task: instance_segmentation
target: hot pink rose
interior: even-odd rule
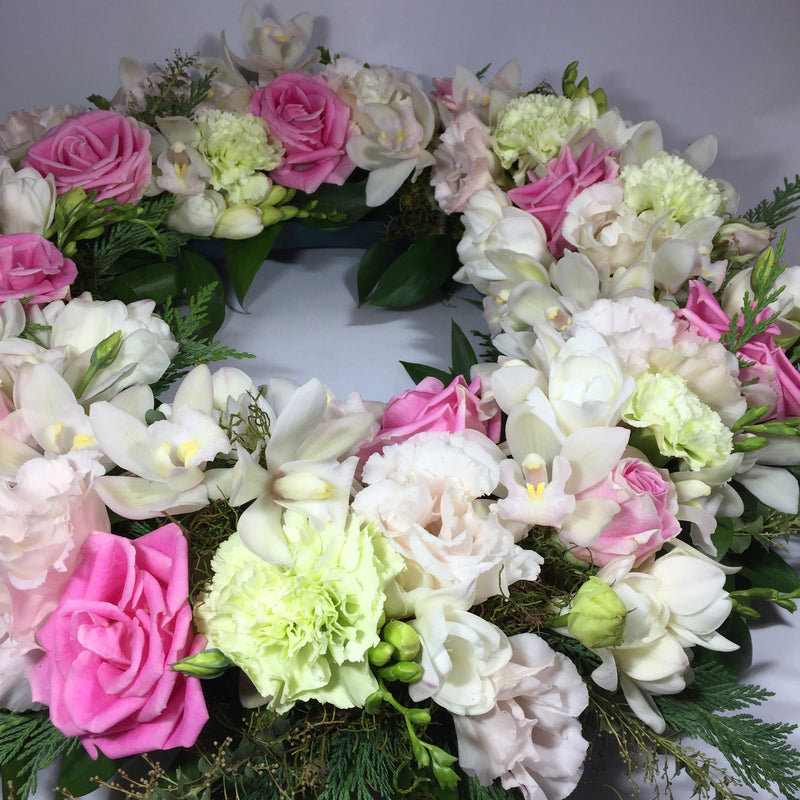
[[[537,180],[529,173],[532,182],[507,192],[514,204],[536,217],[542,224],[548,236],[548,248],[558,259],[562,256],[567,243],[561,231],[569,203],[586,188],[597,183],[615,178],[618,172],[618,164],[608,157],[612,150],[608,149],[594,157],[594,144],[589,144],[576,161],[569,147],[564,147],[560,155],[547,164],[548,174]]]
[[[0,235],[0,302],[11,299],[31,298],[31,302],[38,304],[62,299],[68,296],[70,286],[77,276],[77,268],[73,261],[64,257],[61,253],[51,242],[36,234],[28,233]]]
[[[498,442],[500,434],[500,411],[494,400],[484,400],[479,397],[480,381],[477,377],[468,385],[462,376],[458,376],[445,388],[441,381],[432,377],[425,378],[416,387],[392,398],[387,405],[382,419],[381,428],[373,440],[362,447],[358,455],[363,464],[372,453],[381,452],[390,444],[398,444],[421,432],[435,431],[454,432],[466,429],[474,429],[489,437],[492,441]]]
[[[110,758],[119,758],[154,750],[192,746],[209,716],[198,679],[170,670],[169,665],[204,648],[205,641],[192,630],[192,611],[188,601],[188,565],[186,540],[177,525],[171,523],[133,541],[106,532],[90,534],[81,551],[83,559],[69,581],[58,606],[38,633],[45,654],[29,676],[34,700],[49,705],[51,721],[65,736],[79,736],[89,755],[96,759],[98,747]]]
[[[606,478],[576,495],[576,500],[608,499],[617,504],[619,509],[603,529],[597,541],[589,547],[571,547],[571,553],[602,567],[620,556],[635,555],[637,564],[659,549],[664,542],[675,537],[680,531],[680,524],[677,519],[678,505],[676,490],[665,472],[637,458],[623,458]],[[572,542],[564,542],[570,547]]]
[[[263,118],[267,123],[271,133],[280,140],[285,150],[281,165],[269,174],[279,184],[306,192],[314,192],[322,183],[343,184],[355,167],[346,152],[346,144],[354,129],[350,119],[350,110],[336,95],[321,76],[311,76],[301,72],[287,72],[271,81],[268,85],[256,90],[248,106],[248,111]]]
[[[778,325],[772,324],[762,333],[750,339],[737,351],[744,361],[755,362],[750,366],[741,368],[739,375],[743,385],[754,380],[758,383],[746,389],[756,395],[759,403],[764,402],[772,407],[766,418],[782,420],[800,415],[800,374],[797,369],[789,360],[784,350],[776,344],[774,337],[779,331]],[[699,281],[690,281],[689,296],[685,308],[676,312],[678,316],[686,320],[694,331],[716,342],[730,327],[730,320],[706,285]],[[760,387],[767,387],[768,393],[753,391]],[[739,328],[744,324],[740,319]],[[772,312],[765,311],[766,316]]]
[[[151,177],[150,133],[130,119],[112,111],[94,110],[72,119],[68,119],[50,130],[28,149],[21,165],[33,167],[42,175],[53,174],[59,196],[75,186],[82,186],[86,191],[97,190],[97,200],[113,198],[120,203],[135,203],[140,199]]]

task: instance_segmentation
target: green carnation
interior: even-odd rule
[[[669,372],[645,372],[637,378],[635,389],[629,405],[623,416],[624,421],[635,427],[648,428],[655,438],[659,450],[663,455],[681,457],[695,470],[722,465],[732,453],[732,434],[715,411],[701,401],[688,387],[684,379]]]
[[[724,212],[726,204],[717,182],[705,177],[680,157],[662,152],[639,165],[628,165],[619,172],[623,183],[625,200],[637,213],[652,209],[657,217],[669,214],[681,224],[700,217],[713,216]]]
[[[250,113],[225,111],[218,109],[206,109],[198,114],[196,121],[200,138],[197,148],[207,162],[212,172],[209,180],[212,187],[217,190],[224,189],[237,184],[260,170],[269,171],[279,167],[284,151],[283,146],[272,137],[264,120]]]
[[[597,117],[597,108],[592,98],[573,100],[563,96],[534,93],[513,99],[501,110],[494,133],[494,150],[506,170],[517,164],[512,177],[518,185],[525,179],[526,172],[546,163],[558,155],[565,143],[577,132],[581,132]]]
[[[282,527],[264,531],[264,536],[276,544],[271,550],[288,555],[288,565],[271,564],[252,553],[235,534],[220,546],[211,564],[215,573],[203,602],[195,610],[199,630],[209,639],[209,647],[217,647],[250,678],[259,693],[269,699],[271,709],[283,714],[299,700],[315,699],[345,708],[363,705],[367,697],[379,688],[367,662],[367,651],[380,641],[379,628],[382,622],[386,585],[403,569],[403,560],[377,526],[351,514],[343,528],[330,525],[319,531],[301,513],[285,511]]]

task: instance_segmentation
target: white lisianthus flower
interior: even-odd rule
[[[370,457],[363,470],[363,482],[367,485],[354,498],[353,509],[367,518],[379,522],[406,560],[408,568],[397,580],[390,612],[403,617],[436,594],[459,599],[458,604],[466,608],[500,592],[507,594],[509,585],[518,580],[536,580],[542,560],[538,554],[518,547],[514,542],[524,534],[526,526],[505,521],[499,516],[496,506],[483,498],[493,492],[499,484],[499,463],[504,460],[502,452],[486,437],[476,431],[466,430],[454,434],[429,432],[417,434],[401,444],[393,445]]]
[[[588,704],[588,692],[575,666],[567,657],[552,650],[543,639],[533,634],[527,633],[510,637],[511,657],[490,679],[495,689],[495,706],[483,715],[453,715],[458,742],[459,763],[465,773],[476,777],[483,786],[490,786],[498,777],[505,789],[519,788],[525,800],[561,800],[571,793],[580,779],[588,743],[583,737],[578,717]]]
[[[0,234],[33,233],[42,236],[53,220],[56,202],[55,180],[52,175],[42,176],[33,168],[27,167],[15,172],[5,156],[0,156]]]
[[[224,197],[217,191],[207,189],[198,194],[192,195],[178,196],[175,201],[167,216],[166,223],[170,229],[196,236],[211,236],[227,207]]]

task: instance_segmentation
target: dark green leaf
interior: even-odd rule
[[[357,281],[358,303],[363,304],[372,292],[388,266],[394,247],[392,243],[384,239],[378,239],[368,248],[362,257],[358,268]]]
[[[225,295],[221,277],[212,263],[199,254],[191,250],[185,249],[181,252],[184,269],[184,278],[187,295],[191,298],[196,295],[203,287],[213,286],[214,290],[209,300],[206,310],[206,318],[205,323],[198,333],[203,338],[212,338],[224,321],[225,313]]]
[[[733,520],[729,518],[718,518],[716,529],[712,535],[712,542],[717,551],[716,560],[721,559],[729,550],[733,541],[734,535]]]
[[[745,578],[752,586],[772,588],[784,593],[791,593],[800,587],[800,577],[790,565],[774,550],[765,548],[757,544],[752,546],[736,560],[743,566],[737,577]]]
[[[452,376],[447,372],[433,367],[412,362],[401,361],[400,362],[414,383],[417,384],[426,377],[434,377],[439,379],[444,385],[448,385],[452,381]]]
[[[102,780],[107,780],[116,772],[121,762],[114,761],[100,752],[96,760],[91,759],[83,747],[74,750],[65,756],[61,768],[57,784],[60,788],[69,791],[72,795],[79,797],[97,789],[99,784],[92,778],[96,777]]]
[[[242,304],[256,274],[268,256],[281,229],[281,225],[277,224],[266,228],[258,235],[247,239],[235,240],[225,240],[224,252],[231,283],[238,300]]]
[[[176,265],[171,263],[157,262],[133,269],[124,273],[112,281],[109,287],[114,296],[127,303],[146,298],[152,299],[159,303],[164,303],[169,298],[178,296],[183,289],[182,270]]]
[[[478,363],[478,359],[470,342],[466,335],[454,321],[451,322],[451,347],[452,369],[453,375],[462,375],[469,383],[471,367]]]
[[[391,308],[402,308],[412,305],[428,298],[448,281],[454,271],[456,255],[452,237],[445,235],[429,235],[409,247],[403,254],[393,261],[378,282],[374,292],[367,302],[368,304]]]
[[[103,110],[109,110],[111,106],[110,101],[101,95],[94,93],[85,98],[97,108]]]
[[[737,614],[731,614],[718,631],[726,638],[739,645],[739,649],[731,652],[720,653],[715,656],[736,675],[740,677],[752,664],[752,641],[750,631],[746,621]]]

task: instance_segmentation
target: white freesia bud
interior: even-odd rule
[[[245,239],[259,234],[263,229],[261,210],[253,205],[239,204],[227,208],[221,215],[213,232],[214,237],[233,239]]]
[[[167,217],[167,224],[170,229],[196,236],[211,236],[226,207],[225,200],[221,194],[213,190],[206,190],[196,195],[178,197],[175,202]]]
[[[42,236],[53,219],[56,201],[56,190],[53,176],[42,177],[35,169],[27,167],[15,172],[4,155],[0,160],[0,234],[32,233]]]

